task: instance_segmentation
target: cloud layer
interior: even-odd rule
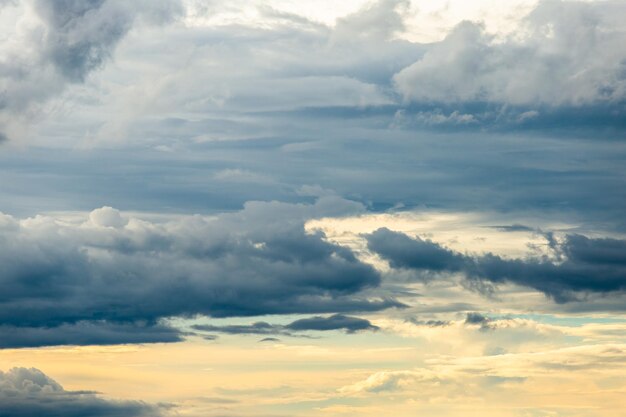
[[[349,334],[364,331],[375,331],[379,329],[368,320],[356,317],[339,314],[335,314],[327,317],[317,316],[297,320],[286,325],[278,325],[265,322],[256,322],[250,325],[192,325],[193,330],[208,332],[214,332],[230,334],[282,335],[293,336],[300,332],[315,331],[325,331],[342,330]]]
[[[548,242],[555,252],[556,260],[543,258],[517,259],[507,259],[491,253],[473,256],[459,253],[445,248],[434,242],[417,237],[411,238],[404,234],[382,228],[366,236],[368,248],[390,262],[391,267],[415,270],[426,274],[449,273],[462,273],[470,282],[481,281],[497,284],[508,282],[537,289],[559,302],[565,302],[587,293],[598,293],[621,292],[626,291],[626,241],[612,238],[592,238],[574,234],[566,235],[562,241],[556,241],[550,234]]]
[[[180,340],[178,332],[159,323],[164,318],[202,316],[223,317],[294,313],[329,313],[373,311],[399,305],[394,300],[365,298],[360,292],[380,285],[380,274],[370,266],[359,261],[350,250],[324,241],[322,234],[305,234],[303,223],[307,217],[339,210],[360,210],[361,205],[335,197],[321,198],[315,205],[295,205],[276,203],[251,203],[241,212],[206,218],[196,216],[159,224],[127,218],[114,209],[107,207],[93,211],[86,222],[75,224],[62,223],[52,218],[40,217],[19,221],[7,216],[2,216],[2,259],[0,309],[0,332],[13,336],[3,339],[2,347],[31,346],[51,344],[131,343]],[[349,318],[335,315],[336,326],[350,330]]]

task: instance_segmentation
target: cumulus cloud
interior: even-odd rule
[[[560,303],[578,299],[580,295],[587,293],[599,293],[622,292],[626,289],[626,241],[612,238],[592,238],[575,234],[566,235],[562,241],[550,240],[558,256],[564,257],[560,262],[542,258],[532,259],[507,259],[490,253],[478,256],[463,254],[447,249],[436,243],[418,238],[410,238],[406,235],[382,228],[366,236],[369,249],[388,261],[392,267],[411,269],[429,274],[444,273],[462,273],[469,281],[482,281],[496,284],[510,282],[540,290]]]
[[[503,41],[488,35],[479,23],[462,22],[441,42],[435,45],[419,60],[396,75],[395,80],[399,90],[409,100],[432,102],[491,102],[515,105],[581,105],[601,102],[618,103],[626,100],[626,80],[624,74],[626,54],[621,46],[626,38],[623,26],[617,16],[624,16],[626,9],[622,2],[573,2],[552,1],[542,2],[526,17],[524,29]]]
[[[179,340],[181,335],[162,323],[163,318],[202,315],[217,317],[247,316],[288,313],[339,313],[377,310],[400,305],[393,300],[367,297],[361,291],[379,286],[381,278],[376,270],[358,260],[350,250],[327,242],[322,234],[307,234],[304,229],[306,219],[320,214],[360,208],[358,204],[335,197],[323,197],[315,205],[297,205],[277,203],[249,203],[243,211],[210,218],[195,216],[163,223],[152,223],[135,219],[122,220],[125,216],[110,208],[97,209],[82,223],[66,223],[42,216],[19,221],[9,216],[2,216],[0,284],[4,289],[0,297],[0,332],[13,335],[3,346],[29,346],[51,344],[129,343]],[[349,329],[363,324],[356,319],[337,315],[330,319],[336,328]]]
[[[136,401],[117,401],[105,400],[92,393],[67,391],[58,383],[37,369],[14,368],[6,372],[0,371],[0,414],[4,417],[61,416],[66,417],[156,417],[165,415],[165,409]]]

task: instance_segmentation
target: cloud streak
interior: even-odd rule
[[[428,274],[425,278],[433,279],[433,274],[442,273],[462,273],[470,282],[485,282],[496,284],[508,282],[537,289],[561,303],[576,300],[585,293],[599,293],[622,292],[626,289],[626,241],[612,238],[591,238],[581,235],[571,234],[565,236],[562,242],[551,241],[557,255],[565,258],[560,262],[544,259],[507,259],[490,253],[483,255],[472,256],[449,250],[434,242],[417,237],[411,238],[404,234],[382,228],[366,236],[368,248],[389,262],[392,267],[409,269]]]
[[[365,331],[377,331],[379,328],[366,319],[340,314],[335,314],[327,317],[317,316],[297,320],[286,325],[278,325],[265,322],[256,322],[250,325],[226,325],[222,326],[210,325],[192,325],[193,329],[199,331],[214,332],[230,334],[278,335],[294,336],[301,332],[316,331],[327,331],[342,330],[349,334]]]

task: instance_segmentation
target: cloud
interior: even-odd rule
[[[393,232],[386,228],[382,228],[367,236],[368,248],[389,261],[392,267],[401,268],[410,268],[434,271],[458,271],[464,266],[465,260],[463,256],[445,248],[429,240],[423,240],[419,237],[411,238],[404,234]]]
[[[0,332],[15,334],[2,344],[13,347],[52,344],[128,343],[180,340],[182,335],[162,322],[169,317],[189,317],[200,315],[223,317],[302,313],[340,313],[378,310],[401,305],[395,300],[366,297],[362,291],[379,287],[381,278],[376,270],[358,260],[350,250],[327,242],[321,233],[307,234],[304,229],[306,219],[324,213],[335,213],[342,208],[349,211],[362,206],[336,197],[322,197],[313,205],[251,202],[242,211],[209,218],[194,216],[163,223],[152,223],[127,217],[108,207],[93,211],[85,222],[65,223],[44,215],[21,221],[2,215],[0,241],[0,285],[6,289],[0,296]],[[349,330],[351,317],[337,316],[335,326]]]
[[[334,36],[337,38],[349,38],[350,42],[356,39],[371,40],[387,40],[405,29],[405,25],[403,17],[410,5],[410,1],[406,0],[379,0],[367,4],[356,12],[337,20]]]
[[[249,325],[229,325],[219,326],[207,324],[192,325],[193,330],[212,332],[217,332],[229,334],[246,334],[265,335],[282,334],[283,330],[283,327],[278,325],[273,325],[266,322],[256,322]]]
[[[479,313],[473,312],[469,313],[467,313],[465,323],[468,324],[479,324],[481,325],[489,322],[488,318]]]
[[[501,231],[510,232],[533,232],[537,230],[531,227],[519,224],[513,224],[511,225],[506,225],[488,226],[490,227]]]
[[[410,238],[406,235],[382,228],[366,236],[369,249],[388,261],[392,267],[410,269],[429,274],[438,273],[462,273],[472,283],[486,282],[495,284],[509,282],[533,288],[543,292],[558,302],[577,300],[585,293],[600,293],[623,292],[626,288],[626,241],[612,238],[591,238],[581,235],[573,234],[565,235],[562,242],[553,241],[554,249],[564,260],[557,262],[542,258],[520,259],[507,259],[490,253],[478,256],[472,256],[451,251],[434,242]]]
[[[482,23],[465,21],[457,25],[442,41],[431,44],[426,53],[415,62],[395,74],[393,78],[396,89],[402,96],[408,106],[394,122],[395,126],[415,127],[433,126],[458,128],[461,122],[463,130],[488,127],[498,130],[558,130],[575,131],[581,128],[620,131],[624,129],[624,104],[626,100],[626,52],[620,47],[626,40],[621,21],[616,16],[626,15],[626,6],[620,1],[589,2],[573,1],[543,1],[523,19],[520,29],[506,36],[498,36],[488,33]]]
[[[297,320],[286,325],[278,325],[265,322],[256,322],[249,325],[225,325],[221,326],[206,324],[193,325],[192,328],[199,331],[216,332],[231,334],[279,335],[292,336],[299,332],[314,331],[325,331],[342,330],[350,334],[362,331],[375,331],[379,329],[368,320],[356,317],[348,316],[341,314],[335,314],[328,317],[318,316]],[[273,338],[267,338],[262,341],[272,340],[276,340]]]
[[[151,417],[164,416],[166,411],[161,408],[137,401],[113,401],[103,399],[92,393],[67,391],[55,381],[37,369],[14,368],[6,372],[0,371],[0,408],[2,417],[60,416],[67,417]]]
[[[60,0],[56,1],[36,0],[23,0],[19,5],[22,13],[15,23],[15,30],[12,36],[0,44],[3,58],[0,62],[0,119],[6,123],[11,122],[11,116],[33,113],[50,98],[61,93],[68,84],[82,83],[91,72],[100,68],[111,57],[116,46],[138,20],[151,24],[160,25],[170,21],[182,13],[182,5],[179,0],[138,1],[128,2],[117,0]]]
[[[109,345],[135,343],[169,343],[182,341],[184,334],[176,329],[160,323],[144,323],[140,322],[122,323],[112,323],[105,320],[97,320],[95,321],[82,321],[52,326],[32,327],[5,325],[0,325],[0,348],[16,348],[67,345]]]
[[[544,351],[511,353],[481,356],[460,356],[440,355],[427,360],[427,367],[405,370],[395,370],[374,372],[362,380],[340,388],[339,393],[348,396],[360,396],[392,392],[398,395],[405,391],[412,399],[418,398],[426,400],[434,395],[442,395],[441,386],[447,386],[446,395],[455,396],[461,393],[472,396],[481,391],[473,391],[477,387],[489,387],[507,389],[503,384],[511,383],[517,384],[531,378],[534,386],[541,387],[538,391],[541,395],[546,395],[541,384],[558,376],[562,381],[573,380],[576,385],[580,381],[575,377],[587,369],[599,374],[620,376],[626,366],[626,352],[624,344],[608,344],[586,345],[562,348],[550,348]],[[515,385],[511,387],[516,396],[528,393]]]
[[[280,339],[272,337],[267,337],[260,340],[259,339],[259,343],[272,342],[279,342],[280,340]]]
[[[371,375],[366,379],[357,383],[340,388],[339,392],[345,395],[352,395],[364,393],[375,393],[399,391],[412,384],[425,382],[433,384],[437,384],[440,379],[434,373],[427,370],[404,370],[400,371],[385,371],[377,372]]]
[[[368,320],[355,317],[346,316],[341,314],[336,314],[329,317],[324,317],[318,316],[297,320],[284,327],[292,331],[307,331],[312,330],[317,331],[344,330],[348,333],[354,333],[359,331],[372,330],[378,330],[378,327],[371,324]]]
[[[515,105],[580,105],[602,103],[620,103],[626,99],[626,81],[623,62],[626,55],[618,45],[623,44],[625,36],[617,16],[626,14],[626,8],[622,2],[573,2],[552,1],[540,3],[527,17],[522,31],[500,41],[487,34],[478,23],[462,22],[441,42],[435,45],[419,60],[396,75],[395,80],[399,90],[410,100],[429,102],[491,102]]]

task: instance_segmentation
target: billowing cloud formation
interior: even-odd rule
[[[182,5],[179,0],[138,1],[128,2],[116,0],[25,0],[18,4],[22,12],[16,25],[15,34],[0,43],[0,98],[0,120],[9,122],[10,116],[33,110],[32,106],[39,104],[62,91],[68,83],[82,83],[88,74],[101,66],[111,55],[115,47],[138,19],[151,24],[164,24],[182,13]]]
[[[34,0],[33,7],[44,25],[39,53],[42,58],[47,59],[62,76],[73,82],[82,82],[87,74],[101,65],[110,55],[112,50],[119,41],[130,29],[135,19],[140,17],[158,24],[164,23],[180,12],[182,7],[177,0],[166,0],[125,2],[114,0],[60,0],[54,1]]]
[[[379,329],[368,320],[340,314],[335,314],[328,317],[318,316],[297,320],[286,325],[276,325],[265,322],[256,322],[250,325],[227,325],[223,326],[209,325],[196,325],[192,326],[194,330],[234,334],[289,335],[299,332],[310,331],[322,331],[343,330],[347,333],[355,333],[361,331],[375,331]]]
[[[591,238],[580,235],[566,235],[561,243],[550,237],[550,242],[560,262],[544,259],[506,259],[494,254],[471,256],[451,251],[432,241],[419,238],[411,238],[404,234],[395,232],[382,228],[366,236],[369,249],[375,252],[388,261],[392,267],[411,269],[428,273],[444,272],[449,273],[461,272],[470,280],[482,280],[492,283],[500,283],[509,282],[537,289],[559,302],[564,302],[576,298],[576,294],[589,293],[605,293],[626,290],[626,241],[612,238]]]
[[[432,102],[490,102],[514,105],[566,105],[571,106],[600,103],[622,103],[626,98],[626,52],[621,46],[626,40],[622,19],[626,12],[624,2],[574,2],[544,1],[526,18],[523,30],[502,41],[490,37],[479,24],[465,22],[456,27],[445,40],[435,45],[419,60],[396,75],[395,80],[400,91],[410,100]]]
[[[7,372],[0,371],[0,414],[4,417],[31,417],[35,416],[56,417],[156,417],[165,415],[161,409],[142,402],[104,400],[92,393],[66,391],[61,385],[37,369],[14,368]]]
[[[243,211],[209,218],[195,216],[160,224],[127,218],[109,207],[93,211],[86,222],[70,224],[41,216],[21,221],[5,216],[0,217],[0,288],[0,332],[13,335],[3,346],[33,346],[47,344],[73,344],[176,341],[181,335],[158,323],[166,317],[204,315],[216,317],[245,316],[286,313],[333,313],[380,310],[398,304],[392,300],[374,299],[359,295],[360,291],[380,285],[380,276],[372,267],[359,261],[350,250],[326,242],[321,234],[306,234],[303,221],[312,216],[363,209],[360,204],[334,197],[321,198],[315,205],[296,205],[276,203],[249,203]]]

